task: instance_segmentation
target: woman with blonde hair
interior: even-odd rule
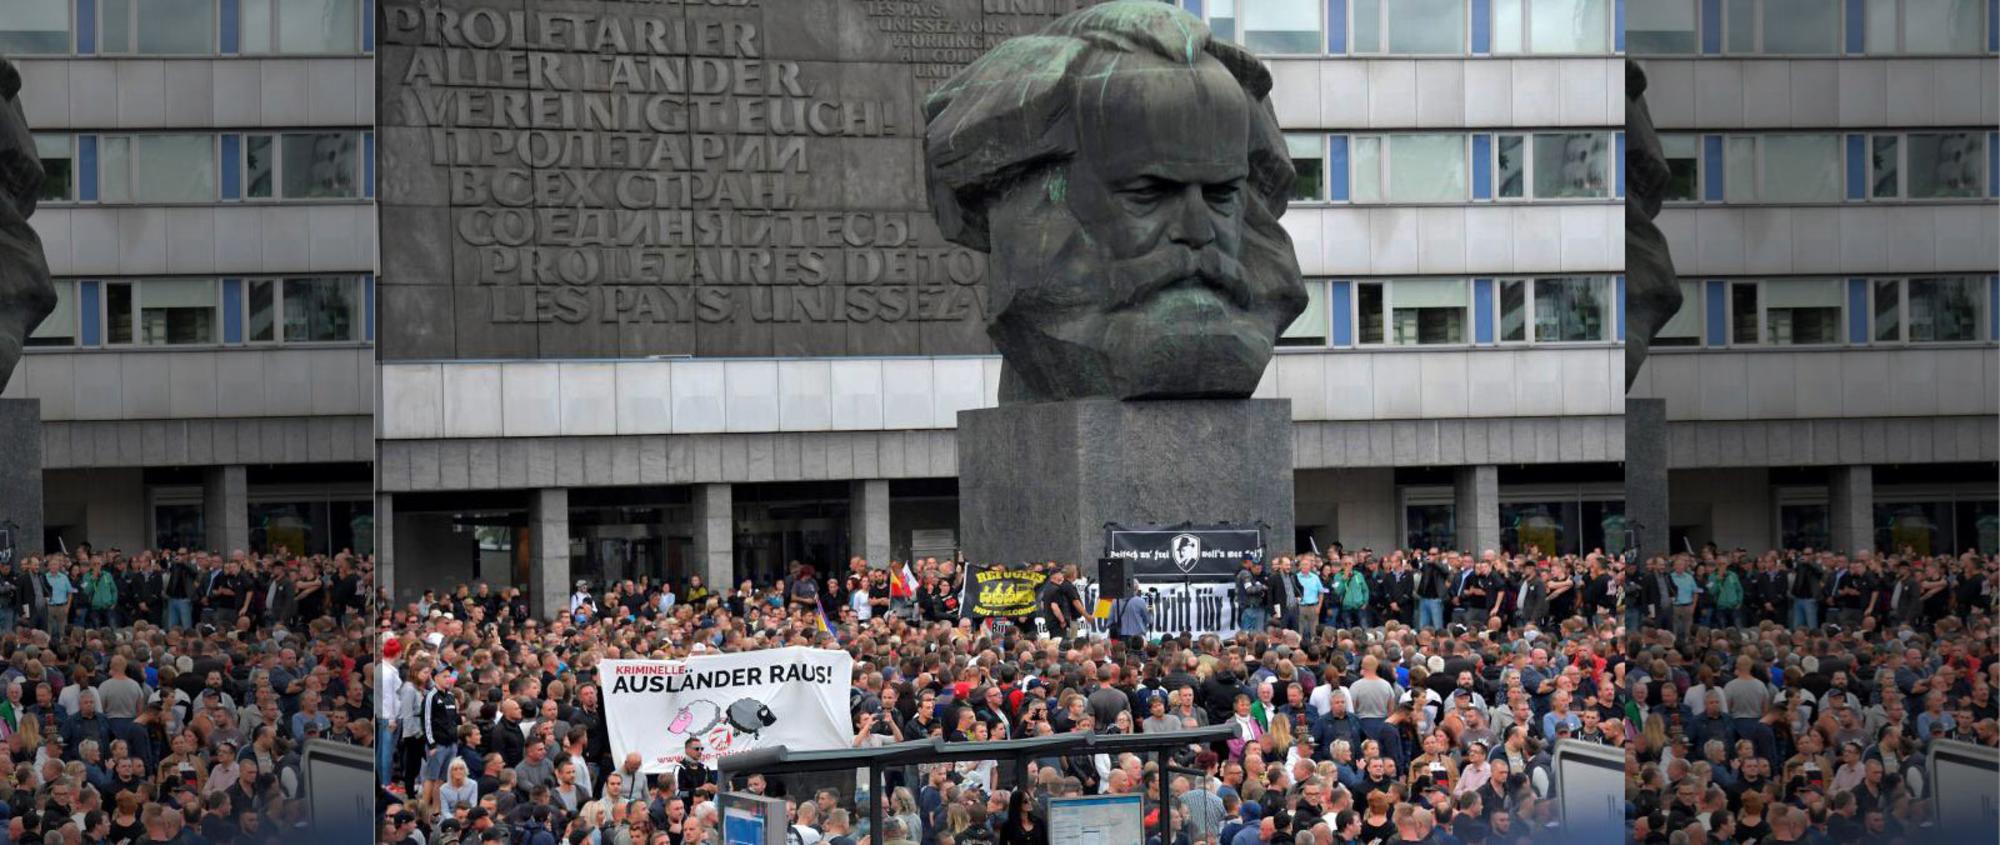
[[[463,758],[456,758],[449,763],[447,781],[440,786],[438,793],[439,810],[441,817],[450,817],[457,807],[463,806],[469,809],[478,805],[478,783],[469,777],[469,768]]]
[[[1642,735],[1645,740],[1647,748],[1657,752],[1663,751],[1669,747],[1664,720],[1658,713],[1647,715],[1642,731]]]

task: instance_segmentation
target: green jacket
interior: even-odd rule
[[[1339,593],[1342,607],[1351,610],[1365,607],[1369,600],[1370,595],[1366,578],[1358,572],[1350,571],[1341,576],[1337,589]]]
[[[116,605],[118,598],[118,591],[116,580],[107,572],[100,570],[85,583],[84,588],[94,609],[107,609]]]
[[[1716,606],[1720,609],[1735,609],[1742,605],[1744,594],[1741,579],[1733,569],[1725,569],[1720,577],[1711,575],[1709,589],[1716,597]]]

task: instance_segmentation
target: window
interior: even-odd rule
[[[1902,285],[1899,280],[1877,280],[1872,285],[1873,297],[1874,340],[1878,342],[1896,342],[1901,340]]]
[[[1985,182],[1985,140],[1982,133],[1959,132],[1955,133],[1910,133],[1907,138],[1909,185],[1910,198],[1981,197]]]
[[[210,54],[215,52],[214,0],[101,0],[100,51],[107,54],[130,54],[165,55]]]
[[[1208,15],[1208,22],[1213,35],[1224,40],[1237,41],[1235,0],[1213,0]]]
[[[39,196],[40,201],[67,201],[75,199],[74,172],[75,163],[71,136],[66,134],[37,134],[32,137],[45,175]]]
[[[248,311],[248,332],[246,336],[250,342],[273,342],[277,340],[277,299],[276,290],[278,282],[274,280],[251,280],[248,285],[247,307]]]
[[[1757,198],[1765,202],[1839,202],[1842,196],[1843,168],[1839,137],[1832,134],[1772,134],[1762,137],[1763,152]]]
[[[212,343],[216,341],[215,327],[217,307],[215,282],[211,279],[149,279],[140,284],[138,293],[139,313],[139,342],[143,345],[168,345]]]
[[[1537,53],[1570,54],[1604,54],[1610,52],[1610,0],[1494,0],[1492,7],[1492,53],[1499,54]]]
[[[1680,308],[1663,324],[1652,341],[1653,347],[1679,347],[1698,346],[1701,342],[1702,316],[1701,298],[1702,286],[1698,281],[1679,281],[1678,285],[1682,296]]]
[[[1976,54],[1982,52],[1982,35],[1988,31],[1983,24],[1981,0],[1869,0],[1866,14],[1867,24],[1866,35],[1868,51],[1875,53],[1929,54]]]
[[[1842,3],[1838,0],[1725,0],[1723,28],[1726,53],[1801,54],[1838,54],[1842,51],[1841,35]]]
[[[284,280],[284,340],[292,342],[325,342],[356,340],[360,307],[356,294],[358,287],[355,278],[295,278]]]
[[[1449,504],[1411,505],[1405,506],[1407,549],[1452,549],[1455,543],[1454,504]]]
[[[270,198],[274,196],[275,157],[273,150],[276,144],[272,135],[249,135],[245,139],[244,186],[244,197],[249,198]]]
[[[360,135],[353,132],[322,132],[318,133],[254,134],[245,137],[241,165],[245,176],[243,194],[246,199],[313,199],[352,198],[360,196]]]
[[[1695,54],[1699,46],[1696,0],[1645,0],[1645,2],[1626,3],[1626,42],[1628,52],[1634,55],[1663,54]]]
[[[105,202],[207,202],[216,199],[214,135],[151,135],[106,136],[103,143],[101,200]]]
[[[1607,323],[1610,313],[1610,282],[1607,278],[1543,278],[1531,280],[1501,280],[1499,287],[1499,337],[1502,342],[1535,342],[1539,343],[1603,341],[1608,338]]]
[[[1326,283],[1318,280],[1309,280],[1304,283],[1308,298],[1306,308],[1284,331],[1278,340],[1279,346],[1323,346],[1327,344],[1330,326]]]
[[[1457,202],[1468,198],[1467,136],[1455,134],[1426,134],[1359,137],[1354,139],[1352,197],[1355,202],[1389,201],[1394,202]],[[1385,144],[1388,150],[1385,156],[1380,150]]]
[[[241,0],[240,13],[241,51],[245,53],[328,54],[357,52],[359,42],[359,17],[358,0]]]
[[[1730,285],[1731,343],[1737,345],[1756,345],[1759,340],[1758,284],[1754,282],[1737,282]]]
[[[1390,284],[1389,297],[1392,336],[1389,342],[1395,345],[1461,344],[1466,342],[1467,281],[1462,279],[1401,279]]]
[[[285,199],[359,197],[358,149],[359,141],[357,133],[339,133],[287,134],[282,136],[281,182]]]
[[[1664,190],[1664,200],[1694,201],[1700,199],[1700,140],[1698,136],[1681,134],[1663,134],[1659,136],[1663,155],[1668,165],[1670,175]]]
[[[75,286],[74,282],[57,280],[53,284],[56,295],[55,307],[30,334],[25,343],[26,346],[74,346],[77,340],[77,316]]]
[[[1525,280],[1502,280],[1499,285],[1500,307],[1500,341],[1505,342],[1524,342],[1528,340],[1528,291],[1529,283]]]
[[[1769,54],[1835,54],[1841,51],[1841,3],[1837,0],[1762,0],[1763,9],[1762,52]],[[1745,0],[1731,0],[1732,4]]]
[[[1318,54],[1324,51],[1321,40],[1320,11],[1322,0],[1247,0],[1241,22],[1244,35],[1241,43],[1252,52],[1259,54]]]
[[[1978,279],[1971,277],[1942,277],[1938,278],[1911,278],[1908,283],[1908,301],[1909,341],[1914,342],[1963,342],[1980,340],[1979,323],[1980,307],[1983,291]]]
[[[1755,183],[1756,165],[1756,139],[1752,137],[1730,137],[1725,140],[1724,163],[1725,201],[1730,203],[1751,202],[1756,199]]]
[[[1539,133],[1532,136],[1502,134],[1496,138],[1494,166],[1497,184],[1496,197],[1504,199],[1606,198],[1611,192],[1612,134],[1600,133]],[[1524,196],[1524,187],[1531,191]]]
[[[1502,135],[1497,137],[1496,150],[1497,197],[1504,199],[1521,198],[1525,196],[1526,170],[1526,138],[1520,135]]]
[[[1765,310],[1766,342],[1772,345],[1808,345],[1841,343],[1842,283],[1837,280],[1765,280],[1763,296]]]
[[[105,343],[113,345],[129,344],[133,342],[133,284],[129,282],[109,282],[104,285],[105,315]]]
[[[1544,278],[1535,280],[1535,339],[1539,342],[1578,342],[1607,340],[1607,318],[1610,313],[1609,280],[1602,278]]]
[[[170,345],[214,343],[217,311],[216,284],[214,279],[147,279],[105,283],[106,344]]]
[[[1317,201],[1326,199],[1325,186],[1325,136],[1317,134],[1287,133],[1285,139],[1296,173],[1290,198],[1294,201]]]
[[[247,313],[245,340],[254,343],[281,342],[291,343],[352,341],[358,339],[361,320],[360,280],[353,277],[311,277],[305,278],[249,280],[244,306]]]
[[[1360,54],[1381,53],[1416,55],[1461,55],[1467,52],[1466,3],[1462,0],[1353,0],[1353,52]]]
[[[1537,198],[1571,198],[1606,197],[1610,195],[1611,137],[1609,133],[1543,133],[1534,135],[1535,165],[1534,191]]]
[[[1356,284],[1357,329],[1357,342],[1361,344],[1382,344],[1385,340],[1384,303],[1386,299],[1384,284],[1379,282],[1365,282]]]
[[[1870,193],[1871,198],[1898,198],[1901,194],[1900,169],[1900,135],[1877,135],[1872,138],[1872,149],[1871,160],[1873,177]]]
[[[1353,175],[1350,195],[1353,202],[1360,203],[1380,202],[1382,198],[1381,155],[1381,139],[1377,137],[1357,137],[1352,140]]]
[[[1782,549],[1801,550],[1808,548],[1823,549],[1830,547],[1830,520],[1827,506],[1823,504],[1786,504],[1780,506],[1780,528]]]
[[[71,52],[70,27],[70,0],[8,0],[4,17],[0,15],[0,55],[65,54]]]

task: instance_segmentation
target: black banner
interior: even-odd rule
[[[991,617],[1022,618],[1032,616],[1039,607],[1038,596],[1047,574],[1024,569],[1014,570],[995,567],[970,570],[965,581],[961,605],[961,617],[977,621]]]
[[[1264,560],[1264,542],[1262,530],[1255,528],[1192,527],[1148,529],[1125,529],[1113,527],[1107,530],[1107,556],[1128,560],[1127,578],[1135,580],[1181,579],[1206,580],[1233,578],[1245,559]]]

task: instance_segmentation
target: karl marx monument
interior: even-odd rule
[[[1627,289],[1626,383],[1628,392],[1640,372],[1656,334],[1683,304],[1666,239],[1656,224],[1670,173],[1644,98],[1648,80],[1638,64],[1627,59],[1625,85],[1627,129],[1630,151],[1627,157],[1626,243]],[[1626,404],[1626,493],[1628,524],[1634,531],[1637,551],[1645,557],[1668,553],[1668,466],[1666,416],[1663,399],[1628,397]]]
[[[1270,360],[1277,335],[1305,308],[1306,296],[1289,237],[1278,224],[1294,172],[1267,96],[1272,82],[1266,67],[1241,47],[1212,38],[1204,23],[1172,6],[1147,0],[1122,0],[1071,13],[1035,33],[1005,41],[958,73],[924,101],[924,152],[931,209],[945,238],[989,256],[987,332],[1004,359],[998,408],[959,413],[960,523],[967,559],[996,562],[1052,560],[1085,564],[1102,556],[1106,524],[1265,523],[1269,552],[1291,551],[1293,512],[1290,402],[1250,398]]]
[[[55,306],[55,295],[40,238],[27,221],[36,209],[44,174],[18,97],[23,81],[15,65],[0,57],[0,389],[4,389],[20,359],[28,335]],[[0,540],[0,555],[10,555],[16,551],[39,553],[42,547],[42,448],[38,399],[0,399],[0,528],[8,531]]]

